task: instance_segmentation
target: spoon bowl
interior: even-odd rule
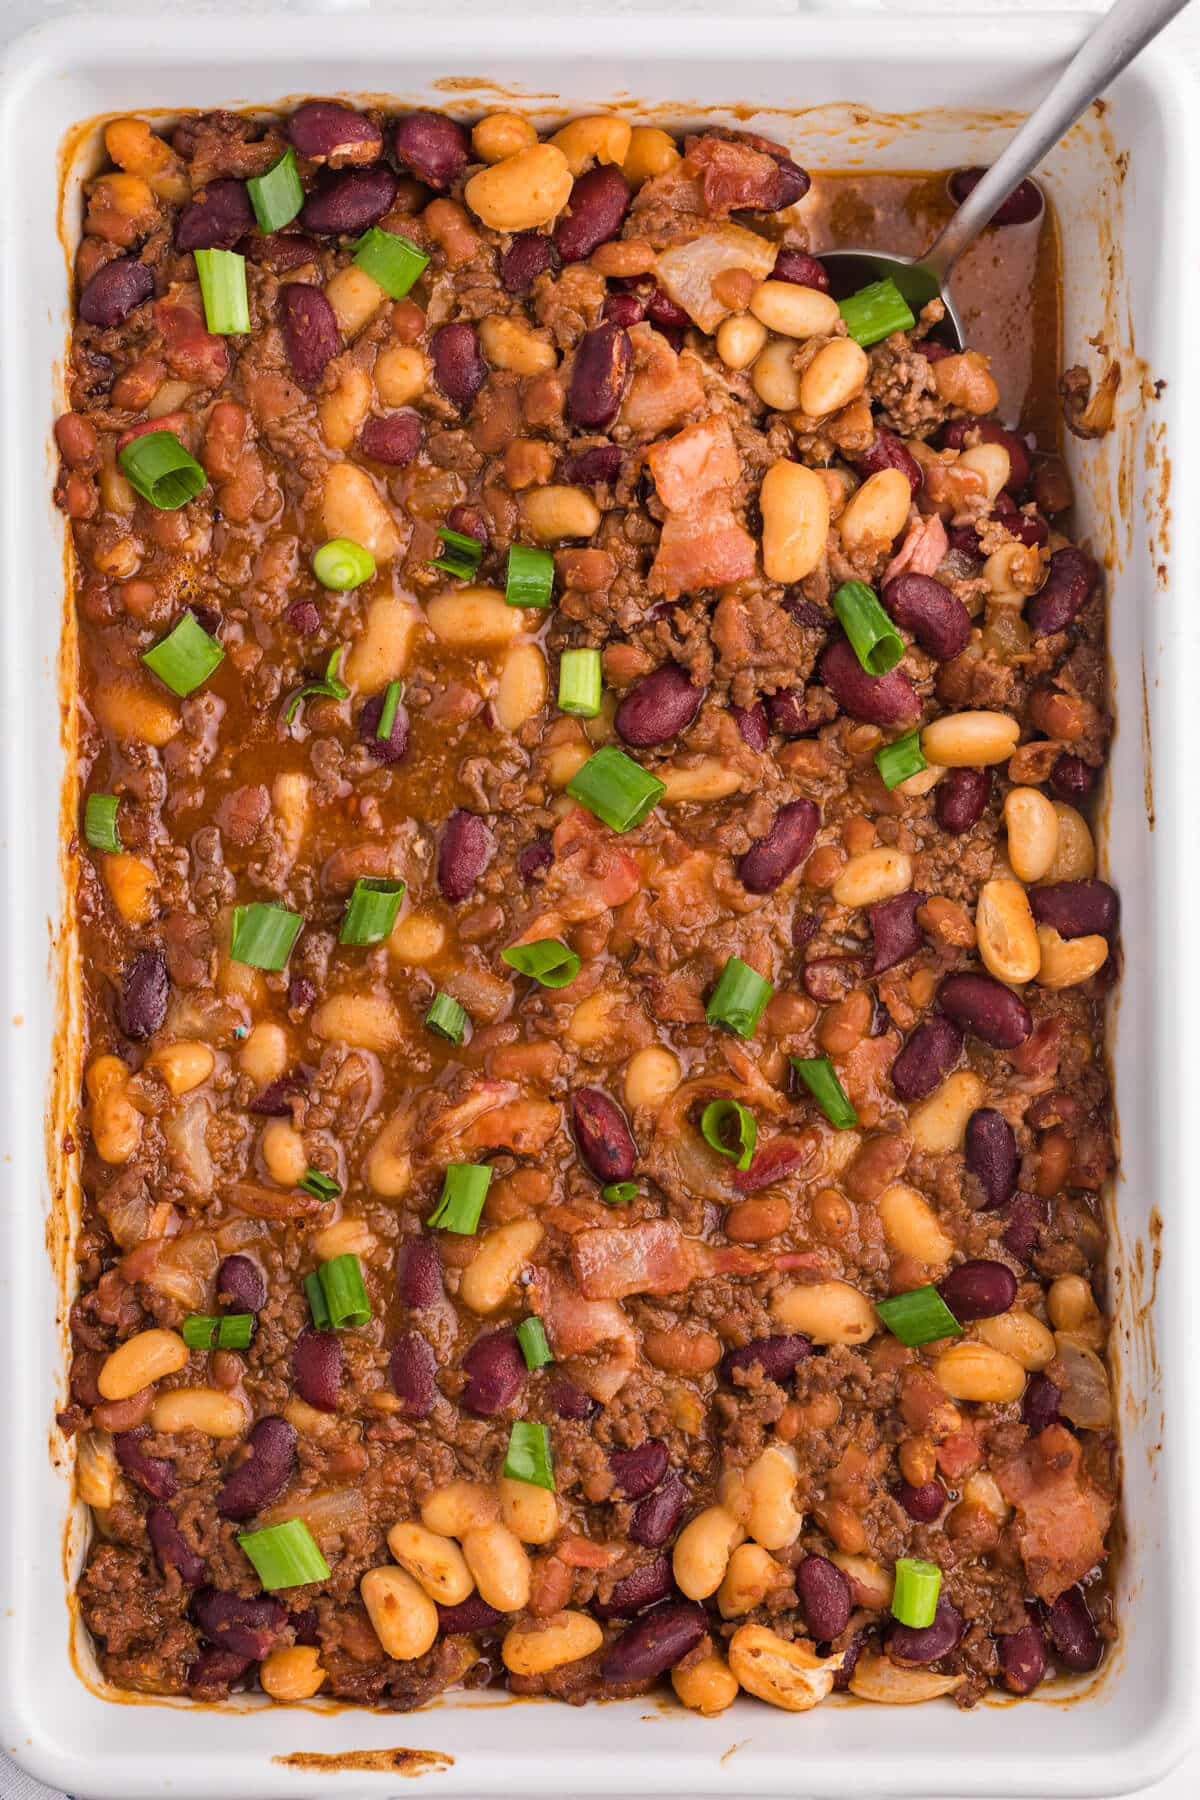
[[[938,339],[958,351],[967,347],[964,326],[956,305],[935,268],[923,259],[911,259],[863,249],[841,249],[834,251],[822,251],[820,259],[829,276],[831,294],[840,300],[874,282],[884,279],[892,280],[917,318],[928,301],[940,297],[945,307],[945,319],[937,329]]]

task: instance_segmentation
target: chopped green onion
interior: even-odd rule
[[[509,550],[506,575],[505,598],[508,605],[546,609],[551,605],[555,569],[552,553],[547,550],[514,543]]]
[[[706,1142],[719,1154],[734,1161],[737,1169],[743,1172],[749,1169],[757,1139],[757,1125],[753,1114],[740,1103],[726,1099],[718,1099],[707,1104],[701,1119],[701,1132]]]
[[[302,916],[274,903],[255,902],[235,908],[233,914],[230,955],[232,961],[273,972],[283,970],[304,922]]]
[[[165,429],[144,434],[133,439],[118,452],[118,464],[136,492],[159,510],[176,510],[198,495],[209,483],[204,469],[184,448],[175,434]]]
[[[109,794],[93,794],[88,797],[85,810],[85,839],[92,848],[118,853],[124,848],[117,824],[118,796]]]
[[[567,793],[616,832],[623,833],[640,823],[656,805],[666,791],[666,785],[614,746],[606,744],[587,760],[567,784]]]
[[[876,677],[886,674],[898,664],[904,653],[903,641],[871,588],[859,581],[843,582],[833,595],[833,607],[860,664],[867,673]]]
[[[728,959],[706,1008],[706,1020],[710,1025],[727,1027],[743,1038],[753,1037],[763,1012],[774,991],[773,984],[739,958],[734,956]]]
[[[559,673],[558,706],[564,712],[586,718],[597,717],[601,708],[602,676],[600,651],[592,647],[565,650],[561,655]]]
[[[555,1487],[549,1432],[546,1425],[530,1421],[518,1420],[513,1423],[503,1469],[503,1476],[554,1491]]]
[[[329,697],[340,701],[347,699],[350,689],[340,677],[340,667],[346,646],[335,647],[328,660],[323,679],[307,683],[291,698],[285,713],[286,723],[292,723],[300,706],[306,698]]]
[[[390,740],[402,692],[402,682],[394,680],[387,685],[378,726],[375,733],[376,740],[383,742]]]
[[[432,1226],[466,1235],[475,1233],[492,1177],[492,1166],[453,1162],[446,1168],[439,1202],[427,1222]]]
[[[217,335],[236,335],[248,333],[251,329],[246,280],[245,257],[231,250],[211,249],[196,249],[193,253],[200,284],[208,332]]]
[[[304,192],[297,169],[294,149],[289,146],[280,159],[262,175],[247,179],[246,186],[260,231],[264,234],[269,234],[283,227],[298,215],[304,202]]]
[[[626,1205],[637,1196],[638,1187],[636,1182],[627,1180],[605,1185],[601,1190],[601,1200],[609,1206]]]
[[[367,582],[376,571],[375,559],[369,550],[347,538],[338,538],[322,544],[313,554],[311,567],[318,581],[328,589],[336,591],[349,591]]]
[[[303,1287],[308,1300],[314,1328],[319,1331],[330,1329],[331,1321],[329,1310],[318,1271],[313,1271],[304,1278]]]
[[[295,1587],[327,1579],[331,1572],[324,1557],[305,1523],[295,1518],[280,1524],[238,1534],[237,1542],[254,1567],[264,1589],[270,1591]]]
[[[511,946],[501,952],[501,959],[518,972],[531,977],[544,987],[555,989],[568,985],[578,975],[581,965],[581,958],[558,939],[544,939],[530,943]]]
[[[883,746],[874,754],[874,761],[886,788],[892,790],[905,780],[927,768],[928,763],[921,750],[919,730],[915,728],[889,744]]]
[[[366,945],[380,942],[388,936],[394,926],[406,888],[405,881],[382,878],[360,878],[355,883],[340,930],[339,943],[348,946]]]
[[[216,1348],[243,1349],[248,1347],[252,1338],[255,1322],[254,1314],[236,1313],[219,1316],[191,1314],[183,1321],[182,1334],[185,1344],[192,1349],[206,1350]]]
[[[142,661],[175,693],[181,697],[189,695],[211,675],[224,659],[225,652],[221,645],[204,630],[191,612],[186,612],[170,633],[142,657]]]
[[[858,1123],[858,1115],[840,1083],[829,1057],[800,1058],[792,1056],[789,1061],[831,1124],[838,1130],[848,1129]]]
[[[353,262],[395,300],[407,295],[430,261],[429,256],[414,243],[402,235],[371,226],[358,240],[354,247]]]
[[[461,1004],[444,992],[440,991],[435,994],[424,1021],[426,1026],[455,1045],[462,1044],[468,1016]]]
[[[895,1565],[894,1589],[890,1609],[894,1618],[901,1624],[912,1628],[923,1629],[934,1623],[942,1576],[940,1568],[935,1564],[917,1558],[899,1558]]]
[[[516,1335],[528,1370],[533,1371],[552,1363],[554,1359],[549,1347],[543,1323],[540,1317],[533,1315],[523,1320],[516,1329]]]
[[[428,563],[428,567],[463,581],[472,581],[476,575],[482,558],[484,546],[478,539],[446,527],[440,527],[437,534],[445,547],[439,558]]]
[[[335,1199],[342,1191],[339,1183],[320,1170],[309,1167],[302,1178],[296,1184],[298,1188],[318,1199],[324,1201]]]
[[[334,1258],[322,1264],[318,1272],[330,1317],[330,1322],[334,1329],[358,1328],[368,1323],[372,1315],[358,1255],[347,1253]]]
[[[910,307],[893,280],[885,278],[867,286],[839,302],[839,310],[846,325],[848,334],[863,348],[867,348],[897,331],[912,329],[916,322]]]
[[[950,1336],[960,1335],[962,1327],[933,1285],[927,1285],[876,1303],[876,1310],[888,1330],[909,1348]]]

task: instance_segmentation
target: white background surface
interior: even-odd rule
[[[995,17],[1051,8],[1061,12],[1102,11],[1105,0],[916,0],[808,0],[812,10],[857,13],[872,10],[945,16],[950,31],[955,17],[982,12]],[[35,24],[84,10],[91,16],[111,12],[146,16],[160,33],[169,32],[169,0],[115,0],[0,0],[0,46]],[[283,0],[277,8],[268,0],[188,0],[189,14],[231,15],[286,11],[315,14],[423,12],[436,10],[430,0],[411,5],[404,0]],[[724,12],[733,3],[750,30],[768,31],[770,15],[806,10],[806,0],[653,0],[653,11],[686,14]],[[437,12],[465,17],[482,12],[552,12],[559,16],[575,14],[583,21],[596,9],[580,0],[438,0]],[[1200,0],[1168,29],[1165,39],[1200,79]],[[1173,1777],[1146,1792],[1146,1800],[1192,1800],[1200,1793],[1200,1744],[1194,1754]],[[0,1800],[61,1800],[41,1784],[31,1780],[0,1754]],[[604,10],[637,14],[641,0],[607,0]],[[802,1744],[798,1742],[798,1779],[802,1781]],[[253,1800],[253,1796],[227,1795],[220,1800]],[[903,108],[903,95],[897,95],[897,108]]]

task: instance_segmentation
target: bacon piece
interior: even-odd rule
[[[735,1246],[712,1247],[699,1240],[685,1238],[674,1223],[662,1219],[622,1228],[594,1228],[579,1232],[570,1243],[571,1262],[581,1290],[588,1299],[617,1299],[638,1293],[665,1294],[681,1292],[694,1282],[717,1274],[752,1275],[768,1270],[819,1265],[822,1259],[809,1252],[760,1255]]]
[[[516,1083],[510,1081],[482,1080],[475,1084],[463,1100],[441,1112],[428,1124],[422,1135],[422,1145],[428,1149],[440,1146],[464,1133],[484,1114],[517,1099],[520,1091]]]
[[[270,1189],[260,1184],[243,1181],[231,1184],[227,1191],[227,1197],[231,1205],[241,1212],[253,1217],[268,1219],[286,1219],[312,1216],[323,1211],[327,1203],[299,1189],[289,1191]]]
[[[556,1557],[572,1568],[605,1569],[618,1559],[621,1552],[614,1547],[598,1544],[580,1535],[570,1535],[561,1540],[555,1550]]]
[[[881,585],[885,584],[903,572],[909,572],[933,576],[948,553],[948,539],[940,514],[934,513],[915,520],[910,526],[899,550],[886,567]]]
[[[641,867],[633,857],[621,849],[614,834],[584,809],[577,807],[562,820],[553,833],[554,860],[541,892],[546,905],[567,921],[576,923],[589,919],[630,899],[644,885]]]
[[[985,1459],[975,1426],[969,1422],[945,1439],[936,1452],[939,1469],[955,1484],[969,1473],[979,1468]]]
[[[620,412],[620,424],[631,432],[649,439],[680,425],[688,415],[704,406],[705,396],[698,360],[689,352],[677,355],[665,338],[647,324],[636,326],[629,334],[634,356],[634,373]]]
[[[795,1173],[811,1160],[821,1142],[821,1135],[815,1128],[803,1134],[779,1134],[754,1151],[749,1168],[744,1171],[736,1171],[733,1177],[734,1185],[743,1193],[754,1192]]]
[[[188,298],[194,294],[198,300],[197,290],[174,290],[154,304],[154,322],[162,336],[164,353],[169,367],[176,376],[209,387],[218,387],[228,373],[229,361],[228,350],[221,337],[209,333],[205,326],[202,313]]]
[[[668,513],[649,578],[649,589],[672,600],[684,593],[747,579],[755,570],[755,543],[734,516],[731,493],[740,476],[740,461],[729,424],[724,415],[713,415],[647,450],[646,457],[661,501]]]
[[[774,210],[779,207],[785,186],[778,159],[744,143],[707,135],[687,138],[685,146],[687,162],[702,171],[703,193],[706,210],[711,216],[722,217],[735,209]]]
[[[736,447],[728,420],[723,414],[713,414],[649,449],[645,459],[650,468],[660,500],[667,511],[687,511],[701,495],[712,491],[732,488],[739,478],[740,466]]]
[[[561,1122],[561,1108],[557,1103],[532,1099],[521,1099],[488,1110],[458,1137],[458,1145],[462,1150],[477,1151],[483,1149],[506,1148],[520,1155],[539,1154],[557,1133]]]
[[[613,1300],[585,1298],[568,1278],[544,1267],[536,1267],[529,1289],[557,1360],[579,1357],[588,1359],[572,1367],[573,1375],[583,1389],[604,1405],[616,1395],[635,1367],[638,1349],[636,1336],[622,1308]]]
[[[1113,1501],[1096,1487],[1083,1470],[1081,1448],[1074,1436],[1061,1424],[1048,1427],[1010,1459],[993,1466],[1002,1495],[1017,1510],[1016,1535],[1032,1593],[1050,1605],[1106,1556],[1105,1537],[1113,1514]]]

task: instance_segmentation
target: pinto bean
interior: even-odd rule
[[[254,216],[244,181],[232,178],[220,178],[206,184],[180,211],[175,227],[175,249],[181,253],[203,248],[233,249],[240,239],[255,228]]]
[[[364,169],[349,168],[335,173],[325,172],[305,200],[299,219],[305,230],[321,235],[348,235],[360,233],[378,222],[390,210],[396,199],[398,184],[395,175],[383,164]]]
[[[464,411],[469,410],[477,394],[487,380],[488,369],[480,351],[477,333],[472,325],[462,321],[441,326],[433,335],[430,346],[436,380],[445,396]]]
[[[595,1615],[605,1621],[633,1617],[665,1598],[673,1591],[674,1583],[670,1560],[665,1556],[661,1556],[641,1566],[615,1584],[607,1601],[594,1600],[591,1604]]]
[[[359,432],[359,448],[366,457],[393,466],[405,466],[414,458],[421,446],[424,436],[424,425],[419,413],[406,408],[381,417],[367,419]]]
[[[113,260],[101,266],[89,279],[80,294],[79,315],[84,322],[109,329],[123,324],[133,310],[153,294],[154,280],[151,269],[133,256]]]
[[[662,1482],[656,1491],[642,1499],[634,1509],[628,1529],[628,1535],[632,1541],[646,1548],[657,1548],[669,1541],[677,1531],[687,1503],[687,1490],[680,1476],[672,1471]]]
[[[397,1291],[401,1304],[417,1310],[439,1307],[444,1297],[444,1288],[440,1255],[435,1236],[421,1235],[403,1244],[397,1254]]]
[[[877,429],[871,445],[853,459],[855,468],[863,478],[891,467],[900,470],[907,478],[914,496],[920,489],[924,480],[921,467],[900,439],[888,431]]]
[[[798,1566],[795,1573],[796,1590],[804,1611],[809,1636],[818,1641],[830,1641],[839,1637],[848,1625],[852,1606],[851,1585],[846,1575],[831,1560],[819,1555],[808,1555]]]
[[[118,1024],[124,1035],[136,1041],[143,1041],[153,1035],[162,1025],[169,997],[170,986],[165,954],[157,948],[138,951],[125,975],[118,1007]]]
[[[963,1046],[963,1032],[950,1018],[933,1015],[915,1028],[893,1062],[891,1073],[893,1086],[899,1099],[907,1103],[924,1099],[933,1092],[959,1060]]]
[[[928,575],[907,572],[895,577],[884,586],[881,595],[883,605],[894,621],[913,636],[919,645],[938,661],[945,662],[956,656],[965,648],[971,633],[971,619],[966,607],[943,583]]]
[[[506,291],[516,294],[528,293],[537,277],[553,268],[555,259],[553,241],[538,231],[526,231],[517,234],[500,259],[500,280]]]
[[[292,1373],[297,1392],[306,1403],[322,1411],[336,1412],[343,1365],[342,1343],[335,1332],[306,1328],[297,1340],[293,1350]]]
[[[192,1602],[191,1615],[205,1638],[216,1647],[260,1661],[279,1640],[289,1622],[289,1616],[281,1601],[266,1595],[246,1597],[210,1586],[199,1589]]]
[[[148,1509],[146,1521],[148,1534],[160,1569],[165,1577],[173,1568],[185,1586],[198,1586],[207,1580],[207,1565],[204,1558],[192,1549],[180,1530],[174,1516],[168,1507],[157,1503]]]
[[[151,1435],[151,1427],[144,1422],[131,1430],[115,1433],[113,1440],[113,1447],[118,1461],[125,1474],[138,1486],[155,1499],[164,1500],[172,1498],[177,1490],[177,1479],[174,1465],[170,1460],[149,1455],[144,1448],[144,1440]]]
[[[924,936],[916,914],[929,896],[920,892],[908,891],[880,901],[867,909],[873,937],[874,952],[867,973],[877,975],[895,966],[923,948]]]
[[[920,698],[908,678],[897,668],[880,677],[871,676],[862,667],[848,641],[840,638],[830,643],[823,652],[820,662],[820,678],[830,690],[841,709],[856,719],[883,727],[909,728],[916,724],[921,712]]]
[[[819,259],[805,252],[789,247],[783,247],[778,252],[772,272],[772,279],[791,282],[803,286],[811,287],[827,293],[830,286],[828,271]]]
[[[309,161],[329,164],[334,167],[350,164],[361,166],[376,162],[382,153],[383,142],[381,129],[361,112],[333,101],[317,100],[304,103],[290,116],[287,127],[289,140],[298,153]]]
[[[976,1036],[994,1048],[1012,1049],[1025,1042],[1032,1029],[1032,1020],[1028,1008],[1015,992],[989,975],[964,972],[944,977],[938,991],[938,1003],[943,1013],[963,1030]]]
[[[633,1175],[637,1159],[637,1147],[625,1117],[617,1103],[600,1088],[584,1087],[573,1093],[571,1102],[572,1124],[580,1154],[595,1177],[605,1184],[629,1179]]]
[[[436,1377],[437,1359],[433,1348],[419,1332],[411,1331],[402,1335],[393,1347],[389,1361],[389,1372],[393,1388],[401,1402],[401,1413],[407,1418],[424,1419],[431,1414],[437,1396]]]
[[[463,1369],[467,1379],[460,1402],[470,1412],[479,1417],[491,1417],[505,1410],[515,1402],[523,1387],[528,1371],[514,1330],[504,1329],[475,1339],[463,1356]]]
[[[956,835],[962,835],[978,823],[988,802],[991,786],[991,775],[989,769],[954,768],[950,770],[937,785],[934,795],[936,817],[942,829]]]
[[[782,1383],[790,1378],[798,1366],[812,1354],[811,1339],[799,1334],[779,1334],[752,1340],[748,1343],[730,1350],[723,1357],[718,1369],[719,1379],[730,1385],[738,1385],[734,1380],[735,1371],[759,1366],[767,1379]]]
[[[247,1441],[251,1457],[234,1467],[226,1477],[217,1496],[217,1510],[224,1517],[240,1520],[249,1518],[276,1500],[292,1479],[296,1464],[296,1431],[285,1419],[272,1415],[260,1420],[253,1428]]]
[[[259,1266],[247,1255],[239,1253],[223,1259],[217,1270],[216,1291],[218,1302],[235,1310],[257,1314],[265,1303],[267,1292],[266,1280]]]
[[[560,217],[554,233],[555,248],[564,263],[585,260],[600,245],[618,236],[631,199],[630,189],[619,168],[613,164],[599,164],[575,178],[565,212]]]
[[[1037,636],[1060,632],[1072,623],[1089,599],[1098,579],[1098,569],[1094,560],[1085,550],[1072,546],[1065,546],[1052,553],[1045,582],[1026,608],[1025,617],[1032,632]]]
[[[968,1119],[965,1140],[965,1157],[967,1169],[979,1182],[985,1195],[987,1210],[1005,1205],[1016,1190],[1018,1159],[1015,1135],[1005,1116],[994,1108],[979,1108]]]
[[[683,1601],[665,1600],[640,1616],[610,1648],[601,1668],[602,1679],[613,1684],[653,1681],[674,1666],[698,1644],[708,1631],[707,1614],[699,1604]]]
[[[399,120],[393,131],[393,148],[398,162],[421,181],[438,192],[445,192],[454,186],[471,160],[470,142],[466,129],[456,121],[440,113],[418,110]]]
[[[298,282],[285,284],[279,291],[278,309],[285,350],[292,373],[303,387],[316,387],[328,362],[341,351],[341,334],[333,309],[323,292],[317,287]]]
[[[486,869],[494,851],[494,842],[488,823],[480,816],[458,809],[450,815],[443,832],[438,854],[437,871],[438,887],[444,899],[456,904],[467,898]]]
[[[964,1630],[964,1620],[949,1599],[943,1596],[938,1599],[934,1620],[929,1627],[919,1628],[893,1623],[885,1633],[884,1644],[889,1656],[904,1664],[928,1665],[949,1654],[958,1645]]]
[[[758,840],[739,858],[736,866],[739,879],[749,892],[759,894],[771,893],[806,860],[820,822],[820,815],[815,803],[806,798],[785,804],[777,812],[766,836]]]
[[[627,387],[632,364],[632,349],[628,333],[619,325],[607,321],[586,332],[576,351],[567,398],[567,411],[572,422],[581,429],[604,429],[616,417]],[[607,165],[590,172],[597,175],[617,173]]]
[[[610,1451],[608,1457],[609,1468],[623,1497],[629,1500],[638,1500],[653,1491],[662,1480],[668,1467],[669,1453],[665,1440],[649,1439],[635,1448]]]
[[[1097,1666],[1103,1653],[1103,1645],[1082,1588],[1075,1586],[1060,1595],[1050,1608],[1046,1617],[1047,1630],[1059,1660],[1069,1669],[1079,1672],[1089,1672]]]
[[[969,1259],[951,1271],[938,1284],[938,1290],[946,1304],[960,1322],[993,1317],[1009,1310],[1016,1298],[1017,1279],[1005,1263],[988,1259]]]
[[[1094,878],[1081,880],[1058,882],[1031,888],[1028,897],[1035,918],[1039,923],[1050,927],[1066,940],[1089,935],[1110,936],[1116,927],[1119,905],[1117,893],[1107,882]]]

